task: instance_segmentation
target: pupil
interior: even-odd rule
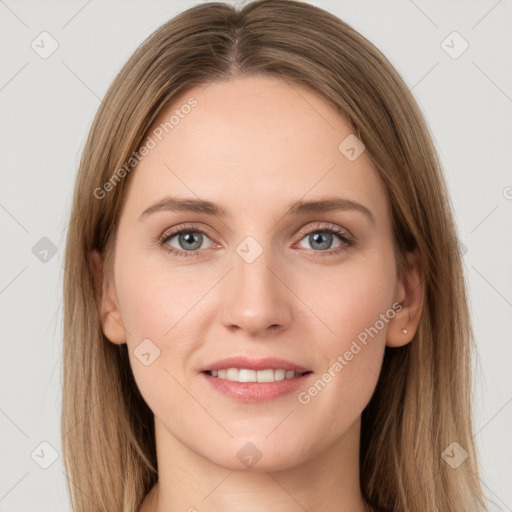
[[[320,246],[316,248],[324,249],[328,249],[332,242],[332,235],[333,234],[324,232],[325,233],[317,233],[310,235],[310,244],[314,249],[314,243],[318,243],[321,245]],[[324,238],[324,240],[322,243],[322,238]]]
[[[199,233],[194,233],[188,232],[190,233],[185,233],[180,236],[180,245],[183,243],[187,249],[196,249],[200,247],[201,245],[202,239],[202,235]]]

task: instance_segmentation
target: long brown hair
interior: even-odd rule
[[[470,370],[473,339],[457,234],[441,167],[426,124],[408,88],[383,54],[371,43],[339,18],[315,6],[291,0],[258,0],[237,9],[224,3],[206,3],[190,8],[163,25],[140,46],[113,81],[97,113],[81,158],[67,238],[64,281],[64,325],[62,442],[66,471],[74,511],[135,512],[158,478],[153,415],[137,389],[130,367],[126,345],[111,344],[102,333],[98,300],[89,258],[92,249],[99,251],[110,271],[120,211],[130,171],[105,193],[98,193],[126,163],[143,143],[156,116],[179,94],[194,86],[239,75],[263,74],[312,89],[336,108],[359,135],[385,187],[391,206],[397,269],[403,272],[406,252],[416,250],[422,268],[425,288],[425,304],[416,337],[405,347],[386,349],[382,371],[373,397],[363,413],[360,454],[360,485],[369,504],[381,510],[438,512],[484,510],[472,434],[470,388]],[[454,442],[469,455],[457,469],[448,464],[441,454]]]

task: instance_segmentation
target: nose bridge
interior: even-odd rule
[[[278,277],[280,273],[278,262],[270,247],[264,247],[251,237],[247,237],[236,249],[233,255],[233,270],[230,274],[230,278],[222,310],[222,321],[227,326],[237,326],[254,334],[271,326],[283,326],[289,322],[291,317],[290,302],[290,296],[285,287]]]

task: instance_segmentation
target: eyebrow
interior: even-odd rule
[[[354,210],[363,214],[370,220],[372,224],[375,224],[375,218],[370,209],[360,203],[346,198],[332,197],[328,197],[315,200],[301,200],[295,201],[289,204],[284,216],[292,215],[299,216],[317,212],[326,212]],[[197,213],[225,218],[231,216],[230,212],[223,207],[209,201],[194,199],[186,199],[168,196],[162,199],[145,209],[140,215],[138,220],[141,221],[155,212],[160,212],[164,211],[175,212],[181,211]]]

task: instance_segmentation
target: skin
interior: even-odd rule
[[[112,343],[128,343],[132,369],[141,393],[154,414],[159,481],[144,501],[141,512],[200,511],[361,511],[366,510],[359,484],[360,415],[372,396],[379,375],[385,346],[396,347],[409,343],[417,329],[424,295],[415,255],[409,255],[409,270],[402,280],[397,278],[392,241],[392,220],[386,193],[366,152],[350,162],[337,147],[352,131],[343,118],[323,99],[305,88],[264,76],[237,77],[188,90],[161,114],[156,126],[193,96],[199,104],[144,158],[132,175],[120,220],[112,273],[106,273],[101,301],[103,332]],[[207,364],[231,355],[272,356],[292,361],[313,371],[309,387],[348,350],[360,332],[373,325],[396,302],[403,307],[308,404],[299,403],[296,392],[262,404],[240,404],[214,390],[199,372]],[[186,223],[207,231],[197,257],[183,258],[170,254],[155,241],[160,235]],[[141,212],[167,195],[212,201],[231,212],[226,218],[193,212],[159,211],[139,220]],[[288,203],[298,200],[316,200],[330,196],[347,198],[365,205],[373,214],[374,223],[356,209],[285,216]],[[357,242],[337,254],[321,255],[344,244],[334,234],[326,249],[299,230],[305,228],[325,234],[321,226],[326,223],[354,236]],[[159,348],[161,354],[147,367],[136,358],[133,351],[147,337]],[[235,250],[249,234],[264,250],[256,260],[248,264]],[[252,468],[243,465],[236,453],[250,441],[263,456]],[[185,253],[187,246],[176,235],[166,243]],[[98,281],[103,265],[97,253],[91,255]]]

